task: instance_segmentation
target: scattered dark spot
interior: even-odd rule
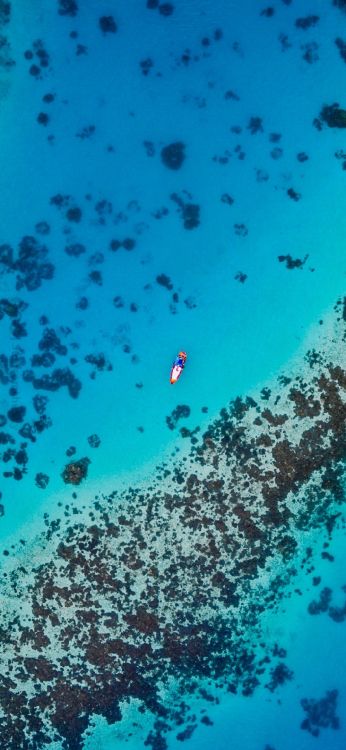
[[[302,163],[308,160],[309,159],[308,155],[304,152],[299,152],[297,155],[297,160]]]
[[[174,170],[178,170],[182,165],[185,159],[185,145],[181,142],[175,142],[162,148],[161,153],[161,157],[162,161],[167,168]]]
[[[237,236],[246,237],[248,234],[248,230],[245,224],[241,223],[242,224],[234,224],[234,231]]]
[[[221,200],[222,202],[227,204],[228,205],[233,205],[234,202],[234,198],[232,197],[227,193],[223,193],[221,197]]]
[[[76,207],[71,207],[66,213],[66,218],[71,222],[79,223],[81,220],[82,216],[82,212],[80,208]]]
[[[269,683],[265,686],[273,693],[277,688],[279,686],[292,679],[294,673],[283,663],[279,663],[276,667],[272,669],[270,674],[271,678]]]
[[[159,285],[163,286],[169,290],[173,290],[173,285],[170,279],[166,274],[162,273],[156,277],[156,280]]]
[[[199,226],[200,222],[200,208],[197,204],[193,204],[189,202],[185,202],[178,194],[174,193],[169,197],[178,205],[179,210],[181,213],[183,219],[184,229],[191,230]]]
[[[23,405],[18,407],[12,407],[7,413],[8,419],[13,422],[15,423],[19,423],[23,422],[26,413],[26,409]]]
[[[112,240],[110,244],[110,249],[115,252],[122,247],[122,242],[118,240]]]
[[[86,362],[95,366],[96,370],[101,371],[111,371],[113,368],[110,362],[108,361],[103,353],[98,354],[90,354],[85,357]]]
[[[158,6],[159,13],[164,16],[167,17],[173,14],[174,8],[174,6],[170,3],[163,3]]]
[[[293,201],[297,202],[300,200],[301,196],[301,195],[292,188],[288,188],[290,189],[287,189],[287,194]]]
[[[42,222],[38,222],[35,226],[35,230],[37,234],[42,235],[46,235],[50,233],[50,228],[49,224],[45,221],[40,221]]]
[[[101,30],[104,34],[107,33],[116,33],[117,29],[117,24],[114,19],[113,16],[103,16],[99,18],[99,26]]]
[[[47,113],[45,113],[41,112],[37,117],[37,122],[45,126],[47,125],[49,121],[49,117]]]
[[[336,37],[335,43],[337,47],[339,50],[341,58],[346,62],[346,42],[339,37],[337,39]]]
[[[235,280],[237,280],[241,283],[243,283],[245,282],[247,278],[247,274],[241,273],[243,272],[239,272],[234,276]]]
[[[88,125],[77,131],[76,135],[80,140],[84,140],[89,139],[94,135],[96,128],[94,125]],[[77,54],[82,54],[85,49],[82,45],[78,45]]]
[[[154,64],[152,59],[151,58],[147,58],[145,59],[140,61],[140,65],[142,72],[143,75],[147,76],[152,68]],[[146,147],[147,141],[145,141],[144,144],[148,156],[153,156],[154,154],[150,152],[150,147],[149,149]]]
[[[76,49],[76,56],[85,55],[88,53],[88,49],[85,45],[78,43]]]
[[[82,384],[73,374],[68,368],[59,369],[59,367],[50,374],[46,374],[39,378],[37,377],[29,371],[26,379],[32,382],[34,389],[41,390],[56,391],[61,387],[66,386],[72,398],[77,398],[79,394]]]
[[[300,258],[293,259],[291,255],[282,255],[278,256],[278,259],[280,263],[285,262],[286,266],[287,269],[291,270],[295,268],[302,268],[304,265],[308,257],[308,253],[303,259],[298,259]]]
[[[186,418],[190,416],[191,408],[187,405],[178,405],[172,412],[170,416],[166,417],[166,421],[167,425],[171,430],[175,429],[178,421],[182,418]]]
[[[268,7],[264,9],[260,12],[260,16],[271,17],[274,15],[275,11],[276,10],[272,7]]]
[[[295,24],[296,28],[303,29],[301,30],[306,30],[316,25],[319,21],[319,16],[315,15],[309,15],[309,16],[298,18],[296,19]]]
[[[240,101],[240,97],[232,90],[227,90],[224,95],[224,99],[229,100]]]
[[[101,441],[100,437],[96,434],[91,434],[87,439],[90,446],[94,448],[98,448],[100,446],[101,442]]]
[[[184,303],[187,308],[190,309],[194,309],[198,306],[197,305],[194,298],[190,296],[185,299],[184,298]],[[174,301],[179,301],[177,300],[176,300]]]
[[[76,304],[77,309],[84,310],[85,310],[88,308],[89,304],[88,299],[84,296],[80,298],[80,299]]]
[[[35,64],[34,64],[30,66],[29,71],[30,75],[31,75],[34,77],[39,77],[41,73],[41,70],[39,66]]]
[[[250,131],[252,135],[256,134],[260,132],[263,132],[263,129],[262,118],[258,117],[251,117],[247,127]]]
[[[35,479],[35,483],[37,487],[44,489],[46,488],[49,482],[49,476],[46,474],[41,472],[36,474]]]
[[[59,9],[58,11],[59,15],[66,16],[75,17],[77,14],[78,10],[78,6],[76,0],[58,0],[58,5]]]
[[[117,296],[113,298],[113,303],[116,308],[119,308],[124,307],[124,302],[121,296],[117,295]]]
[[[65,484],[70,483],[74,485],[79,485],[82,480],[86,478],[88,471],[88,467],[90,463],[90,459],[86,457],[78,460],[70,463],[65,466],[64,470],[61,475]]]
[[[153,157],[155,154],[155,147],[153,143],[154,142],[148,141],[147,140],[142,142],[146,151],[147,156],[149,157]]]
[[[309,732],[315,737],[319,736],[321,729],[329,728],[335,730],[339,729],[340,722],[336,714],[338,690],[334,689],[326,692],[326,696],[320,700],[314,699],[309,699],[305,698],[301,700],[301,705],[307,716],[301,724],[301,728]]]
[[[125,238],[122,244],[125,250],[130,251],[132,251],[134,248],[136,244],[136,241],[132,238]]]
[[[318,50],[319,48],[317,42],[312,42],[305,44],[301,45],[301,49],[303,50],[303,58],[307,63],[311,64],[317,62],[319,59]]]
[[[273,160],[277,160],[281,158],[283,154],[283,149],[279,147],[275,147],[275,148],[271,150],[270,155]]]
[[[322,109],[320,113],[320,121],[324,122],[331,128],[346,128],[346,110],[340,108],[339,104],[336,103],[331,105],[325,105]]]
[[[94,270],[89,273],[89,279],[94,283],[99,286],[102,286],[103,282],[102,276],[101,272],[97,270]]]

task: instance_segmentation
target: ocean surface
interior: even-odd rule
[[[257,0],[172,0],[49,0],[0,1],[0,457],[0,747],[9,750],[128,750],[176,748],[230,750],[342,749],[346,745],[345,400],[346,378],[345,215],[346,145],[346,0],[276,0],[272,6]],[[170,365],[181,348],[188,353],[185,371],[175,387],[169,384]]]

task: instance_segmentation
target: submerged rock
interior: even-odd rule
[[[88,467],[90,463],[90,459],[86,457],[78,460],[70,463],[65,466],[64,470],[61,475],[65,484],[70,483],[74,485],[79,485],[82,480],[86,478],[88,471]]]
[[[49,482],[49,476],[44,473],[40,472],[36,474],[35,478],[35,482],[36,486],[42,489],[46,488]]]
[[[102,16],[99,20],[99,26],[101,30],[104,34],[107,33],[116,33],[117,29],[117,25],[113,17],[114,16]]]
[[[339,104],[335,103],[331,105],[325,105],[322,109],[320,115],[320,119],[327,124],[328,127],[333,128],[346,128],[346,110],[341,108],[340,108]]]
[[[309,699],[305,698],[301,700],[301,705],[307,716],[301,724],[301,728],[307,731],[315,737],[319,736],[320,729],[331,728],[335,730],[339,729],[340,723],[336,713],[338,694],[338,690],[334,689],[326,692],[326,696],[319,700],[315,699]]]
[[[92,434],[87,438],[88,440],[89,445],[94,448],[98,448],[100,446],[101,442],[101,441],[100,437],[96,434]]]
[[[185,147],[184,143],[180,142],[175,142],[162,148],[161,153],[161,157],[162,161],[167,168],[174,170],[178,170],[182,165],[185,159]]]

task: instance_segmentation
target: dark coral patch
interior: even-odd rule
[[[59,15],[66,16],[75,17],[78,12],[78,5],[76,0],[58,0],[58,11]]]
[[[286,264],[286,268],[290,270],[297,268],[302,268],[306,262],[306,261],[309,256],[305,255],[303,259],[297,258],[296,259],[292,258],[292,256],[288,254],[289,255],[282,255],[278,256],[278,259],[280,263],[284,263]]]
[[[301,17],[296,19],[295,24],[296,28],[303,30],[307,30],[310,28],[315,26],[319,21],[319,16],[315,15],[308,15],[310,16]]]
[[[185,147],[184,143],[177,141],[166,146],[162,148],[161,153],[161,158],[164,165],[168,168],[174,170],[180,169],[185,159]]]
[[[9,410],[7,414],[8,418],[11,422],[18,423],[24,422],[24,418],[26,413],[26,407],[22,406],[17,406],[19,407],[13,407]]]
[[[300,194],[291,187],[292,188],[287,189],[287,194],[293,201],[297,202],[300,200],[301,196]]]
[[[263,127],[263,123],[262,118],[255,116],[250,118],[249,122],[247,127],[252,135],[263,132],[264,128]]]
[[[278,686],[280,686],[293,678],[293,672],[283,663],[279,663],[276,667],[271,670],[271,677],[270,681],[266,687],[272,692],[276,690]]]
[[[199,205],[184,201],[177,193],[173,193],[170,197],[178,206],[182,216],[184,228],[188,230],[191,230],[199,226],[200,222],[200,209]]]
[[[99,18],[99,26],[101,30],[104,34],[109,33],[116,33],[117,31],[117,24],[113,16],[103,16]]]
[[[309,159],[308,155],[304,152],[299,152],[297,155],[297,160],[302,163],[308,160]]]
[[[42,489],[46,489],[48,485],[49,481],[49,476],[44,473],[40,472],[36,474],[35,478],[35,482],[36,486]]]
[[[346,0],[333,0],[333,5],[343,11],[346,12]]]
[[[190,416],[191,408],[187,405],[179,405],[172,411],[171,415],[166,417],[166,422],[169,429],[174,430],[178,422],[182,418],[186,418]]]
[[[159,274],[156,278],[157,283],[162,286],[168,289],[168,290],[172,290],[173,289],[173,285],[170,279],[166,274],[162,273],[163,274]]]
[[[46,374],[41,377],[37,377],[29,371],[27,380],[32,382],[34,388],[38,390],[57,391],[62,387],[66,386],[71,397],[73,398],[77,398],[82,386],[81,382],[76,377],[69,368],[56,368],[50,375]]]
[[[318,737],[321,729],[331,728],[335,730],[339,729],[340,724],[339,719],[336,714],[338,694],[338,690],[334,689],[326,692],[326,696],[318,700],[305,698],[301,700],[301,705],[307,716],[301,724],[301,728],[307,731],[315,737]]]
[[[301,49],[304,51],[302,56],[305,61],[310,64],[317,62],[319,59],[318,51],[319,47],[316,42],[312,42],[305,44],[301,45]]]
[[[341,129],[346,128],[346,110],[341,108],[340,108],[339,104],[335,103],[331,105],[325,105],[322,109],[319,117],[320,121],[324,122],[331,128],[339,128]]]
[[[269,6],[261,11],[260,14],[262,16],[268,17],[269,18],[274,16],[275,10],[272,6]]]
[[[136,242],[133,238],[125,238],[122,244],[125,250],[130,251],[131,251],[135,248]]]
[[[221,202],[225,203],[230,206],[233,205],[234,201],[234,198],[227,193],[223,193],[221,197]]]
[[[335,44],[339,50],[340,55],[342,59],[346,62],[346,42],[342,39],[339,37],[335,39]]]
[[[159,4],[158,9],[160,14],[166,17],[170,16],[172,15],[174,11],[174,7],[172,3],[164,2],[166,3],[163,3]]]
[[[100,437],[96,434],[92,434],[87,438],[88,440],[89,445],[94,448],[98,448],[100,446],[101,442],[101,441]]]
[[[76,223],[80,223],[82,216],[82,212],[80,208],[78,207],[70,207],[66,213],[66,217],[68,221]]]
[[[86,252],[86,246],[81,243],[74,243],[66,246],[65,247],[65,252],[66,254],[74,257],[78,257]]]
[[[234,230],[236,235],[242,237],[246,237],[248,234],[248,229],[244,223],[237,223],[235,224],[234,225]]]
[[[47,221],[40,221],[35,225],[35,229],[36,233],[42,235],[46,235],[50,233],[50,227]]]
[[[70,483],[74,485],[78,485],[86,478],[88,471],[88,467],[90,463],[90,459],[86,457],[78,460],[70,463],[66,465],[61,475],[65,484]]]

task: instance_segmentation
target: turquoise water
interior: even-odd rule
[[[38,538],[47,514],[69,524],[68,504],[84,527],[96,497],[137,486],[134,496],[166,489],[158,464],[183,461],[195,472],[195,441],[215,425],[221,410],[238,396],[257,398],[263,386],[278,391],[277,374],[293,377],[300,371],[314,390],[320,373],[310,373],[303,355],[314,345],[324,363],[345,368],[340,321],[335,325],[334,305],[343,298],[345,282],[345,131],[319,120],[323,105],[345,105],[344,3],[277,2],[273,7],[247,0],[240,4],[197,0],[158,5],[150,2],[86,3],[21,1],[1,9],[4,44],[0,80],[1,244],[13,247],[12,264],[1,254],[1,376],[0,411],[2,419],[1,538],[4,566],[11,565],[20,589],[8,590],[9,578],[3,577],[4,622],[15,605],[25,628],[22,594],[36,566],[56,564],[56,548]],[[263,636],[270,650],[278,642],[293,677],[271,692],[266,675],[251,695],[233,694],[208,674],[215,700],[206,703],[211,725],[197,721],[186,746],[284,750],[290,746],[341,748],[345,745],[344,624],[330,618],[328,608],[316,617],[308,616],[307,606],[327,586],[342,607],[344,527],[342,501],[337,497],[328,499],[323,518],[300,527],[295,516],[284,531],[299,538],[299,555],[310,544],[318,585],[293,556],[289,580],[256,621],[256,629],[242,632],[244,642],[252,643]],[[71,722],[70,733],[59,725],[45,726],[46,736],[38,736],[32,722],[26,736],[6,734],[7,747],[48,747],[47,735],[59,748],[144,748],[156,711],[136,714],[131,691],[121,701],[130,700],[130,718],[108,725],[96,700],[86,709],[74,698],[76,713],[101,716],[90,740]],[[338,689],[336,713],[340,729],[320,727],[319,739],[299,727],[305,716],[300,700],[320,699]],[[337,424],[338,450],[289,490],[304,498],[307,484],[322,482],[322,472],[341,460],[344,435]],[[88,457],[87,475],[79,487],[63,482],[65,465]],[[189,353],[185,372],[175,388],[169,386],[170,363],[181,347]],[[335,561],[321,559],[328,518],[336,502],[339,515],[329,543]],[[156,747],[181,747],[172,715]],[[251,602],[262,579],[258,578],[239,582],[245,602]],[[66,674],[61,666],[52,681],[64,678],[72,687],[81,675],[76,667]],[[23,638],[18,653],[18,680],[25,658],[35,658]],[[45,678],[35,676],[27,695],[47,690]],[[23,236],[32,252],[30,263],[17,253]],[[262,490],[254,480],[253,503],[261,515]],[[288,411],[288,435],[294,440],[298,416]],[[170,430],[169,421],[182,404],[190,408]],[[171,705],[169,685],[158,672],[156,678]],[[163,536],[174,548],[173,517]],[[227,463],[215,471],[232,485]],[[206,707],[192,691],[196,715]],[[274,555],[268,581],[273,581],[279,565]],[[249,445],[254,435],[249,422],[244,428]],[[132,504],[124,499],[124,511],[131,520]],[[165,148],[172,145],[173,161],[167,163]],[[53,661],[57,653],[51,643],[46,656]],[[265,540],[278,546],[281,532]],[[102,669],[98,677],[100,690],[105,692]],[[28,718],[23,704],[15,714]],[[16,688],[4,681],[5,695]],[[32,399],[46,397],[45,407]],[[21,546],[31,551],[22,560]],[[320,338],[327,325],[333,333]]]

